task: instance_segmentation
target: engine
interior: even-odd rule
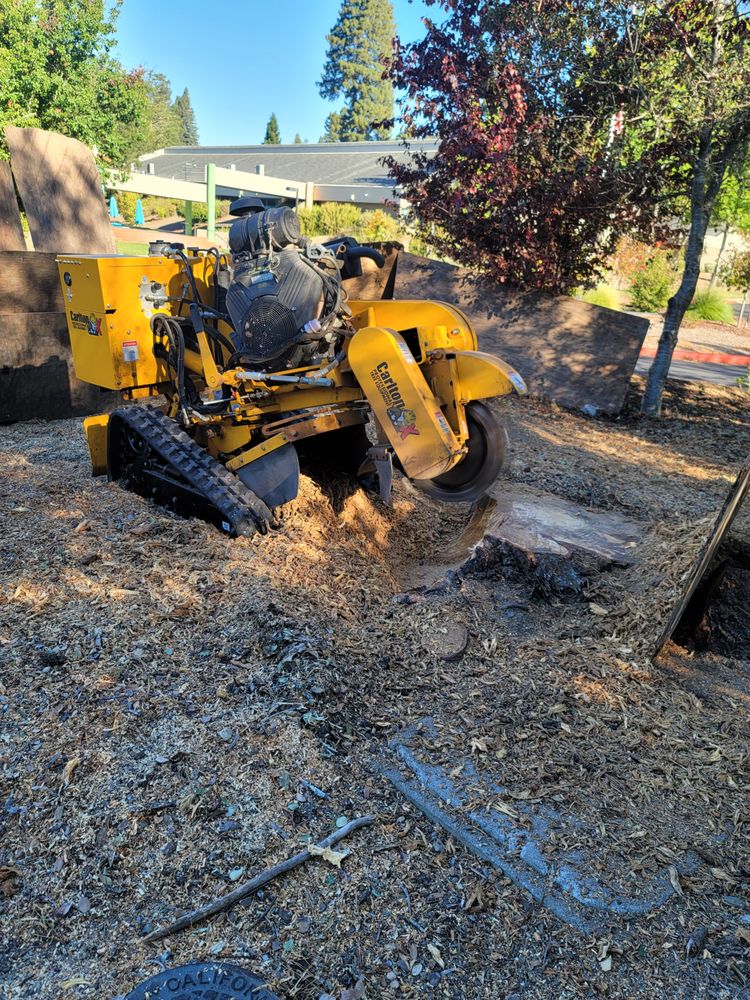
[[[313,243],[301,234],[299,218],[292,209],[283,206],[253,213],[248,212],[234,222],[230,230],[229,240],[234,260],[233,278],[227,291],[226,306],[234,328],[232,340],[240,359],[266,371],[294,368],[316,363],[328,355],[339,334],[339,312],[343,299],[340,270],[335,254],[328,247]]]

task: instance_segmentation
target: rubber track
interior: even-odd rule
[[[275,521],[274,515],[257,495],[185,433],[173,419],[150,407],[132,406],[114,410],[110,417],[110,429],[113,419],[120,419],[139,434],[148,445],[192,488],[204,497],[208,506],[217,509],[221,520],[232,526],[228,534],[250,536],[259,530],[264,534]]]

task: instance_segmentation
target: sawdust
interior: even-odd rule
[[[657,666],[647,659],[677,588],[750,444],[748,398],[739,391],[672,386],[662,423],[642,422],[632,410],[618,421],[591,420],[523,400],[512,405],[511,478],[591,506],[623,510],[648,526],[635,566],[592,576],[582,594],[544,600],[529,595],[522,579],[490,572],[435,593],[402,594],[403,563],[435,558],[469,522],[470,510],[433,504],[407,484],[398,482],[392,510],[340,480],[317,483],[306,477],[279,530],[263,538],[228,540],[204,524],[180,520],[87,474],[85,447],[76,421],[2,428],[0,567],[1,868],[2,888],[0,980],[8,998],[120,995],[159,966],[217,956],[252,967],[284,997],[404,996],[557,998],[566,995],[729,997],[750,986],[750,971],[740,915],[721,899],[742,897],[750,859],[743,819],[748,807],[748,705],[732,661],[724,658],[718,683],[696,687],[697,658],[674,646]],[[450,770],[465,758],[507,790],[507,804],[553,801],[599,835],[580,834],[603,876],[630,885],[692,849],[708,860],[694,876],[680,876],[682,894],[643,921],[613,926],[606,942],[581,938],[423,820],[372,769],[395,734],[429,716],[416,747]],[[340,870],[317,860],[223,916],[156,947],[142,948],[138,937],[333,830],[337,819],[376,810],[378,826],[353,838]],[[704,953],[689,959],[685,941],[699,927],[708,929]]]

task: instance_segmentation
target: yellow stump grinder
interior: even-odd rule
[[[394,465],[432,498],[453,502],[475,501],[494,482],[503,461],[504,432],[482,400],[527,388],[518,373],[496,357],[477,351],[476,335],[466,316],[456,307],[432,301],[348,301],[341,279],[360,274],[365,256],[383,266],[381,254],[346,237],[319,244],[301,235],[298,216],[287,206],[266,209],[258,199],[246,197],[234,201],[229,254],[166,243],[152,243],[148,257],[60,255],[58,262],[76,373],[81,380],[121,393],[126,400],[154,399],[151,405],[126,405],[84,421],[94,475],[102,475],[185,515],[202,517],[230,535],[250,535],[274,523],[274,511],[298,494],[299,456],[378,481],[382,498],[388,502]]]

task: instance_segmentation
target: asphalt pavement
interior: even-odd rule
[[[673,360],[669,372],[670,377],[678,380],[708,383],[731,386],[737,386],[737,379],[747,375],[747,367],[712,363]],[[638,361],[635,369],[637,373],[644,374],[648,371],[652,363],[652,358],[641,357]]]

